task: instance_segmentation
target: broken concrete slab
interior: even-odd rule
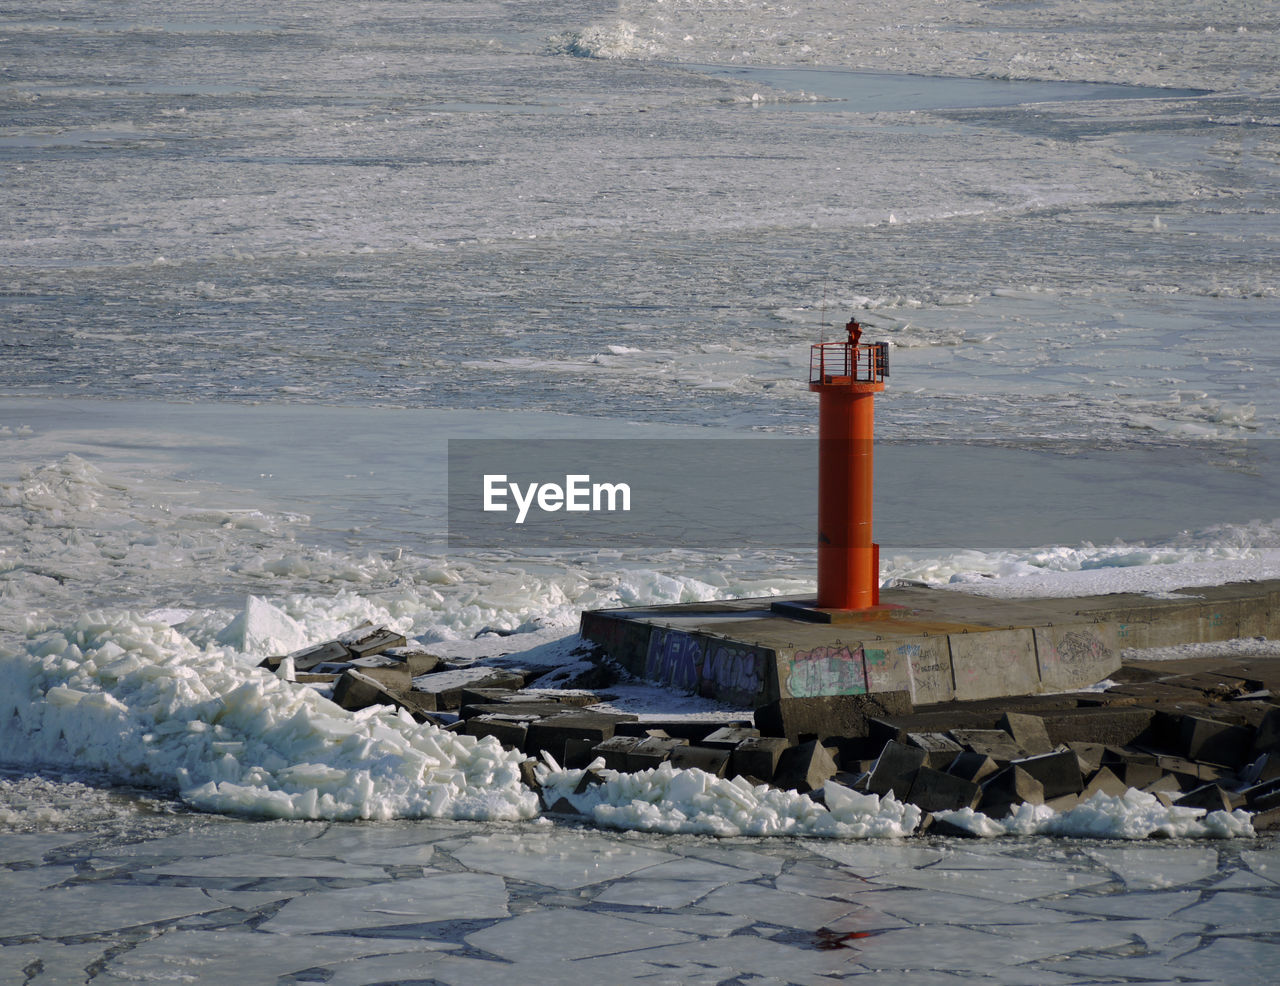
[[[670,759],[673,767],[681,769],[697,768],[717,777],[723,777],[727,774],[732,751],[728,749],[694,744],[686,744],[672,749]]]
[[[645,736],[656,730],[661,730],[670,737],[685,739],[692,743],[702,742],[705,736],[724,724],[714,723],[687,718],[672,718],[668,719],[647,715],[642,719],[632,722],[620,723],[617,730],[619,734]],[[743,721],[737,721],[731,725],[741,726]]]
[[[784,736],[793,744],[810,739],[825,739],[829,737],[866,737],[869,731],[869,722],[872,718],[910,713],[913,707],[908,692],[884,692],[876,695],[826,695],[804,698],[781,698],[755,710],[755,725],[764,735]]]
[[[1080,800],[1084,801],[1099,793],[1112,797],[1124,796],[1129,787],[1107,767],[1099,767],[1092,775],[1080,794]]]
[[[381,704],[394,706],[398,704],[398,698],[392,691],[380,682],[361,671],[348,669],[339,676],[333,687],[333,701],[343,708],[352,711],[357,711],[373,705]]]
[[[487,715],[516,716],[532,720],[558,714],[564,711],[577,708],[552,701],[528,701],[530,702],[508,703],[463,704],[457,711],[460,718],[467,719],[474,716]],[[413,694],[426,694],[415,691]],[[433,701],[435,696],[429,696]]]
[[[1229,724],[1216,720],[1188,715],[1181,717],[1179,735],[1181,743],[1181,751],[1187,758],[1233,767],[1244,765],[1249,759],[1254,746],[1255,730],[1251,727]]]
[[[595,712],[583,710],[572,710],[538,720],[530,724],[527,732],[525,752],[533,756],[547,750],[558,762],[564,763],[565,744],[568,739],[590,740],[594,745],[612,737],[619,722],[637,720],[633,714]]]
[[[437,707],[442,710],[460,709],[463,689],[472,687],[509,688],[513,690],[522,687],[524,679],[522,675],[509,669],[488,667],[469,667],[419,676],[412,679],[414,690],[435,696]]]
[[[496,737],[505,748],[522,749],[526,739],[529,722],[527,720],[497,715],[485,715],[467,719],[463,730],[466,734],[480,738],[491,736]]]
[[[1106,748],[1104,744],[1078,741],[1073,741],[1066,744],[1069,749],[1076,754],[1082,773],[1092,775],[1102,766]]]
[[[366,624],[343,633],[336,638],[355,658],[381,653],[389,648],[404,647],[408,642],[405,636],[384,625],[375,626]]]
[[[650,736],[641,739],[625,756],[625,770],[632,772],[656,768],[663,762],[670,758],[674,750],[688,745],[688,740],[661,736]]]
[[[1222,810],[1230,811],[1245,804],[1245,796],[1227,790],[1216,784],[1209,783],[1201,786],[1177,798],[1174,802],[1177,806],[1204,808],[1210,811]]]
[[[883,796],[891,792],[900,801],[904,800],[909,792],[917,770],[925,764],[926,750],[891,741],[882,750],[866,781],[867,792]]]
[[[984,754],[965,751],[958,755],[948,767],[947,772],[957,777],[977,783],[996,773],[1000,768],[999,764],[992,758]]]
[[[1043,797],[1047,800],[1080,793],[1084,785],[1076,755],[1070,750],[1019,759],[1011,762],[1017,767],[1023,770],[1040,782],[1043,790]]]
[[[837,773],[837,765],[823,745],[817,741],[810,741],[798,746],[789,748],[783,751],[774,774],[774,782],[777,786],[805,793],[819,788]]]
[[[403,647],[389,648],[382,652],[382,656],[404,665],[409,671],[412,676],[429,674],[440,670],[443,662],[440,657],[411,642]]]
[[[733,726],[721,726],[706,734],[701,739],[701,745],[709,747],[716,747],[731,750],[745,739],[761,736],[761,731],[753,727]]]
[[[997,761],[1006,763],[1025,755],[1025,752],[1010,735],[1002,730],[960,729],[949,730],[948,735],[966,750],[988,756]]]
[[[983,795],[979,807],[982,812],[993,818],[1000,818],[1007,814],[1011,807],[1021,803],[1044,804],[1044,789],[1040,781],[1019,766],[1011,764],[983,782]]]
[[[629,771],[628,754],[642,741],[640,737],[630,736],[613,736],[595,745],[592,750],[595,756],[603,759],[605,768],[622,772]]]
[[[759,736],[746,738],[731,752],[729,768],[729,774],[756,778],[763,781],[769,781],[773,777],[783,751],[792,746],[785,737]]]
[[[1051,741],[1042,718],[1038,716],[1014,712],[1006,712],[997,723],[998,728],[1008,733],[1025,753],[1032,756],[1048,753],[1054,750],[1055,744]]]
[[[963,747],[945,734],[940,732],[912,732],[906,734],[905,744],[926,751],[925,764],[939,770],[945,770],[955,759],[959,755],[964,752]]]
[[[296,671],[309,671],[321,664],[328,662],[346,662],[352,656],[345,646],[335,640],[331,640],[304,648],[285,655],[293,660]],[[277,658],[268,659],[277,665],[281,659]]]
[[[412,687],[412,677],[407,668],[397,665],[363,666],[354,665],[348,670],[356,670],[365,676],[378,682],[391,692],[409,691]]]
[[[906,800],[928,812],[974,808],[981,802],[983,792],[981,786],[975,782],[922,765],[915,772]]]

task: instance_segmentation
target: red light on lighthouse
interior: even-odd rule
[[[819,487],[818,588],[817,609],[855,610],[871,608],[879,604],[879,570],[878,547],[872,540],[873,490],[874,394],[884,390],[888,369],[888,347],[886,343],[860,344],[861,325],[850,319],[846,341],[811,346],[810,390],[819,393]]]

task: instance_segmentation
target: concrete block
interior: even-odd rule
[[[1218,810],[1230,811],[1245,804],[1245,799],[1243,795],[1228,791],[1215,784],[1205,784],[1191,791],[1176,799],[1174,803],[1179,806],[1204,808],[1211,811]]]
[[[1280,807],[1280,780],[1272,780],[1246,788],[1241,793],[1251,811],[1264,811]]]
[[[595,743],[590,738],[569,737],[564,742],[564,752],[563,759],[559,760],[562,766],[568,769],[583,769],[587,767],[597,759],[594,749]]]
[[[1104,744],[1078,741],[1073,741],[1065,745],[1075,753],[1080,764],[1082,774],[1091,775],[1098,771],[1103,764],[1103,757],[1106,749]]]
[[[1100,767],[1095,770],[1080,794],[1080,800],[1084,801],[1099,793],[1112,797],[1119,797],[1126,793],[1128,786],[1107,767]]]
[[[729,763],[732,751],[730,749],[713,747],[702,745],[687,744],[671,750],[670,760],[673,766],[682,769],[696,768],[718,777],[724,777],[729,769]]]
[[[716,747],[731,750],[745,739],[757,737],[761,735],[758,729],[751,727],[729,726],[722,726],[703,736],[701,740],[701,745],[709,747]]]
[[[867,791],[882,796],[891,792],[900,801],[905,800],[910,791],[916,772],[925,763],[926,751],[892,741],[885,746],[872,769],[867,782]]]
[[[744,739],[730,754],[729,773],[733,776],[739,775],[756,778],[766,782],[772,779],[783,751],[791,745],[785,737],[761,736]]]
[[[778,786],[804,793],[818,789],[837,773],[837,765],[823,746],[816,740],[797,746],[791,747],[782,752],[774,776],[774,783]]]
[[[869,720],[878,717],[906,714],[912,711],[909,694],[905,692],[887,692],[874,695],[832,695],[809,698],[782,698],[755,710],[755,725],[765,736],[784,736],[794,744],[803,740],[867,736],[869,728]]]
[[[650,735],[655,729],[660,729],[670,737],[685,739],[692,743],[702,742],[707,733],[712,730],[712,724],[697,719],[658,719],[648,715],[643,721],[620,723],[617,729],[618,734],[644,736]],[[727,726],[751,728],[748,720],[723,724]]]
[[[537,702],[513,703],[488,702],[478,704],[464,703],[457,712],[463,720],[480,715],[495,715],[526,718],[530,721],[558,714],[570,708],[556,702]],[[429,696],[434,700],[434,696]]]
[[[612,714],[575,710],[557,714],[534,722],[527,729],[526,752],[534,756],[546,750],[563,765],[566,741],[570,739],[585,739],[597,744],[613,736],[618,722],[636,719],[635,715],[623,714]]]
[[[1258,726],[1254,740],[1252,753],[1256,754],[1271,753],[1280,754],[1280,708],[1272,708],[1265,715]]]
[[[923,749],[926,753],[925,764],[938,770],[945,770],[964,749],[944,733],[938,732],[916,732],[906,734],[906,745]]]
[[[1025,753],[1032,756],[1048,753],[1054,750],[1054,746],[1049,737],[1043,720],[1038,716],[1020,713],[1006,712],[997,723],[998,728],[1008,733]]]
[[[347,662],[351,656],[346,647],[336,640],[332,640],[303,648],[286,656],[293,658],[295,671],[308,671],[323,663],[332,662]]]
[[[395,697],[399,706],[407,710],[417,722],[429,722],[439,725],[447,721],[443,717],[436,714],[434,697],[412,690],[396,693]]]
[[[614,736],[597,744],[593,748],[593,753],[595,757],[603,758],[605,768],[623,772],[629,771],[628,756],[637,745],[642,742],[641,738],[632,736]]]
[[[1068,750],[1051,753],[1016,760],[1012,763],[1039,781],[1042,786],[1044,799],[1055,799],[1064,795],[1080,793],[1084,786],[1076,755]]]
[[[1272,808],[1254,814],[1250,820],[1252,826],[1255,832],[1274,831],[1280,828],[1280,808]]]
[[[1050,808],[1055,812],[1060,813],[1068,811],[1078,806],[1082,800],[1080,795],[1074,794],[1067,794],[1051,799],[1046,799],[1045,806]]]
[[[481,667],[471,667],[427,674],[413,679],[413,687],[418,691],[435,695],[438,708],[446,711],[461,708],[463,689],[476,687],[514,689],[522,687],[524,679],[520,673],[501,668]]]
[[[983,754],[966,751],[958,755],[946,771],[957,777],[978,783],[996,773],[1000,768],[996,761],[992,758]]]
[[[525,741],[529,721],[498,716],[476,716],[465,721],[464,732],[468,735],[479,737],[494,736],[507,748],[523,748]]]
[[[1206,763],[1199,763],[1174,756],[1156,755],[1156,765],[1163,771],[1176,775],[1180,782],[1190,787],[1195,787],[1204,782],[1216,781],[1224,774],[1224,768]]]
[[[1035,651],[1034,633],[1029,629],[1010,629],[966,634],[951,634],[949,638],[956,700],[965,701],[1020,694],[1035,694],[1041,690]]]
[[[385,626],[364,625],[348,631],[338,636],[337,641],[345,647],[353,657],[362,657],[380,653],[390,648],[406,646],[407,640],[403,635]]]
[[[1153,794],[1168,793],[1175,799],[1181,796],[1184,790],[1183,786],[1177,777],[1172,774],[1165,773],[1158,779],[1142,787],[1141,790],[1146,793]]]
[[[1233,767],[1243,765],[1249,761],[1255,738],[1255,730],[1251,727],[1233,725],[1196,716],[1183,716],[1180,729],[1181,749],[1187,758]]]
[[[1021,767],[1011,764],[988,779],[982,784],[983,794],[979,808],[983,813],[995,819],[1003,818],[1012,806],[1021,803],[1044,804],[1044,787],[1038,780]]]
[[[531,706],[553,706],[562,710],[570,708],[580,708],[596,704],[600,699],[593,693],[585,691],[562,692],[555,690],[521,691],[508,688],[477,686],[466,686],[461,691],[461,705],[476,704],[496,704],[512,706],[514,710],[526,705]]]
[[[532,759],[526,759],[520,763],[520,779],[523,784],[540,795],[542,790],[542,786],[538,780],[536,770],[538,762]]]
[[[984,755],[1001,762],[1008,762],[1023,756],[1025,752],[1010,735],[1002,730],[954,729],[949,731],[949,736],[967,750]]]
[[[633,772],[655,768],[670,757],[674,750],[688,745],[688,741],[683,739],[650,736],[639,741],[625,756],[626,771]]]
[[[975,782],[922,765],[915,772],[906,800],[929,812],[967,808],[976,808],[982,797],[982,787]]]
[[[397,698],[388,688],[366,674],[349,668],[341,674],[334,685],[333,701],[344,709],[355,711],[377,704],[396,706]]]
[[[1120,652],[1115,625],[1108,623],[1083,623],[1083,624],[1037,627],[1033,632],[1041,692],[1064,691],[1088,686],[1103,680],[1120,668]]]
[[[1055,745],[1077,741],[1083,741],[1117,745],[1133,743],[1149,729],[1155,713],[1153,709],[1140,707],[1108,707],[1104,708],[1080,708],[1046,711],[1040,715],[1051,740]]]
[[[413,686],[412,677],[407,668],[395,665],[384,665],[380,666],[351,668],[378,682],[391,692],[409,691]]]
[[[413,677],[433,673],[441,668],[442,658],[412,643],[402,647],[389,648],[381,653],[387,657],[404,665]]]
[[[1116,775],[1129,787],[1142,789],[1159,780],[1165,774],[1155,763],[1125,762],[1116,765],[1111,768]]]

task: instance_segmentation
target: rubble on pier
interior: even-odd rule
[[[1271,698],[1280,685],[1280,658],[1127,661],[1106,690],[912,706],[906,693],[780,699],[735,722],[629,714],[601,708],[603,695],[586,689],[536,687],[548,669],[451,664],[385,627],[363,626],[327,642],[263,663],[269,670],[330,691],[335,702],[350,710],[385,704],[453,732],[496,739],[505,747],[569,769],[586,769],[581,784],[597,783],[603,772],[635,773],[660,766],[695,767],[711,775],[823,797],[826,785],[894,799],[922,809],[921,833],[970,834],[954,817],[978,812],[996,820],[1026,804],[1067,812],[1099,794],[1118,798],[1132,789],[1154,797],[1162,806],[1251,812],[1255,831],[1280,827],[1280,705]],[[547,810],[573,812],[573,805],[561,796]],[[537,786],[532,769],[525,780]]]

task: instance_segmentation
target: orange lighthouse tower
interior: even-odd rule
[[[884,390],[888,369],[888,343],[860,344],[861,326],[852,319],[845,326],[849,337],[844,341],[812,345],[809,390],[819,393],[818,609],[856,610],[873,608],[879,604],[879,546],[872,541],[873,487],[874,394]]]

